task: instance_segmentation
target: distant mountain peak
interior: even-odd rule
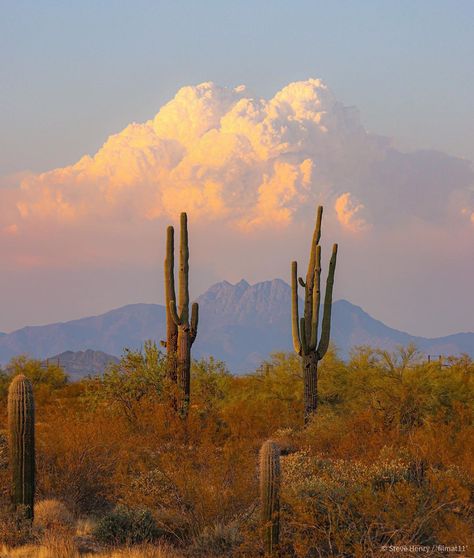
[[[238,373],[252,371],[273,351],[292,351],[291,320],[291,287],[284,281],[278,278],[252,284],[243,279],[234,284],[224,280],[215,284],[197,298],[200,305],[200,319],[199,332],[192,352],[195,358],[212,355],[225,361],[232,372]],[[101,315],[73,320],[68,322],[25,328],[0,337],[0,362],[6,363],[12,356],[24,354],[43,359],[53,354],[65,361],[71,360],[70,367],[77,370],[102,366],[111,355],[120,356],[124,348],[139,349],[148,338],[158,342],[166,337],[165,308],[157,304],[136,303],[114,309]],[[474,333],[455,334],[437,339],[418,337],[394,329],[373,318],[358,306],[343,299],[334,302],[331,339],[343,357],[347,357],[351,348],[362,344],[391,350],[397,346],[414,342],[420,350],[428,354],[453,354],[466,353],[474,356]]]

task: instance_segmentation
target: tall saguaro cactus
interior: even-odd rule
[[[280,450],[277,444],[271,440],[267,440],[262,446],[260,450],[260,487],[261,513],[263,532],[263,538],[265,553],[266,556],[273,556],[278,547],[279,542],[280,520],[280,490],[281,480],[280,457]]]
[[[165,295],[166,318],[167,338],[165,344],[167,351],[167,368],[168,376],[173,385],[177,383],[177,354],[178,327],[172,317],[170,304],[173,300],[176,305],[176,298],[174,280],[174,230],[173,226],[168,226],[167,230],[166,249],[166,255],[164,265]]]
[[[12,381],[9,387],[8,398],[8,416],[10,459],[12,486],[12,502],[15,507],[24,506],[26,517],[33,519],[35,483],[35,410],[33,390],[30,380],[23,375],[17,375]]]
[[[318,363],[325,355],[329,346],[333,288],[338,246],[334,243],[327,278],[320,338],[318,344],[318,330],[321,293],[320,289],[321,277],[321,246],[319,245],[323,208],[319,206],[317,212],[316,223],[311,245],[310,258],[305,281],[298,277],[297,262],[292,261],[292,329],[293,343],[296,353],[302,357],[302,366],[304,382],[304,419],[306,424],[317,409],[318,398],[317,387],[317,369]],[[304,315],[300,320],[298,305],[298,283],[305,289],[304,305]]]
[[[168,227],[167,240],[167,253],[165,263],[165,283],[167,314],[167,350],[169,362],[169,377],[178,384],[181,399],[180,410],[183,415],[187,414],[190,397],[190,383],[191,347],[195,340],[197,334],[198,320],[198,303],[192,303],[191,316],[189,316],[189,252],[187,222],[187,213],[181,213],[180,222],[180,250],[178,279],[179,283],[178,294],[178,307],[176,301],[174,281],[174,239],[174,227]]]

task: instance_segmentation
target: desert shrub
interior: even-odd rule
[[[70,510],[77,514],[97,513],[109,507],[114,493],[114,474],[119,459],[120,445],[120,432],[117,423],[99,415],[82,416],[76,411],[71,410],[66,412],[62,409],[53,409],[49,414],[47,423],[37,428],[37,473],[39,497],[48,498],[52,497],[65,502]]]
[[[117,540],[133,542],[133,517],[138,509],[154,510],[149,525],[161,537],[180,547],[186,556],[215,555],[253,558],[262,552],[258,508],[257,452],[263,440],[273,437],[283,448],[282,556],[376,556],[382,543],[412,543],[471,544],[474,461],[471,450],[474,433],[473,361],[464,357],[447,360],[448,368],[420,362],[411,348],[388,353],[360,347],[346,364],[331,350],[320,364],[320,403],[315,420],[302,429],[302,382],[299,358],[292,354],[276,353],[258,372],[239,377],[229,376],[223,364],[211,359],[193,362],[192,402],[186,422],[176,416],[170,404],[160,356],[155,346],[148,348],[148,356],[143,351],[129,355],[104,381],[94,378],[51,391],[40,407],[37,424],[38,497],[61,499],[75,515],[100,518],[112,544]],[[0,498],[8,499],[8,469],[0,466]],[[89,527],[76,535],[99,548]],[[1,427],[5,424],[5,406],[0,406]],[[114,550],[116,556],[127,555],[125,547]],[[139,557],[144,549],[129,550]]]
[[[10,382],[10,378],[6,371],[1,367],[0,368],[0,400],[2,401],[6,400],[8,391],[8,387]]]
[[[161,465],[167,476],[172,480],[178,491],[181,510],[191,519],[190,524],[193,530],[189,535],[194,536],[207,526],[219,523],[228,524],[232,519],[245,511],[254,499],[256,488],[255,454],[252,449],[237,441],[230,441],[219,448],[207,443],[196,444],[190,452],[189,446],[176,448],[161,457]]]
[[[185,556],[174,548],[162,544],[158,545],[154,544],[154,545],[145,544],[128,548],[115,549],[109,552],[99,553],[98,554],[94,553],[94,558],[182,558]]]
[[[51,499],[49,500],[43,500],[36,503],[34,509],[34,522],[35,526],[43,530],[60,529],[73,529],[75,522],[73,516],[64,503],[58,500]]]
[[[150,511],[145,509],[132,509],[119,505],[99,519],[94,529],[93,534],[99,542],[110,545],[137,544],[153,541],[160,534],[154,519]]]
[[[203,358],[202,359],[193,361],[191,371],[191,378],[193,394],[193,400],[198,406],[202,413],[209,413],[222,403],[228,397],[231,383],[232,383],[232,377],[224,362],[211,357],[207,359]]]
[[[134,351],[126,348],[119,362],[111,364],[101,378],[97,378],[97,385],[94,395],[98,401],[112,406],[126,417],[129,422],[135,423],[139,412],[139,407],[145,398],[160,398],[163,393],[166,375],[165,366],[165,357],[158,349],[155,343],[146,340],[143,350]]]
[[[19,374],[23,374],[30,379],[34,387],[47,386],[52,389],[58,389],[64,387],[68,381],[68,377],[61,366],[53,362],[44,363],[40,360],[30,358],[24,355],[20,355],[12,358],[6,367],[6,370],[10,379]]]
[[[0,545],[4,545],[7,547],[15,547],[34,542],[36,538],[32,526],[31,521],[25,517],[24,511],[20,507],[15,511],[3,503],[0,508]]]
[[[206,526],[193,540],[189,551],[192,556],[201,557],[215,556],[218,557],[231,556],[233,550],[241,544],[242,540],[242,535],[237,522],[234,521],[227,524],[217,523],[211,526]]]
[[[8,438],[6,432],[0,431],[0,469],[6,469],[8,466],[9,457]]]
[[[154,508],[179,509],[182,505],[182,498],[179,489],[173,481],[158,467],[153,469],[139,472],[134,475],[131,480],[131,491],[137,495],[137,500],[141,501]]]
[[[420,475],[413,475],[413,463],[401,458],[390,459],[382,454],[380,459],[369,462],[335,459],[312,455],[305,450],[283,457],[285,537],[291,541],[297,556],[306,556],[305,551],[318,552],[322,555],[371,555],[384,544],[418,544],[422,545],[445,544],[439,536],[445,525],[456,523],[464,526],[465,533],[470,531],[470,504],[471,492],[468,480],[458,469],[431,470]],[[466,534],[457,544],[468,544]]]

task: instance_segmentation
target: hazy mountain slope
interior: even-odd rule
[[[233,372],[240,373],[252,370],[272,351],[292,349],[290,314],[291,292],[289,285],[279,279],[250,285],[243,280],[234,285],[225,281],[215,284],[197,299],[200,305],[200,319],[198,335],[192,352],[195,357],[213,355],[225,361]],[[7,362],[14,354],[27,353],[40,359],[66,351],[82,351],[89,349],[119,356],[124,347],[139,348],[146,339],[160,340],[165,338],[165,312],[163,306],[151,304],[134,304],[119,308],[98,316],[43,326],[27,327],[0,337],[0,362]],[[413,336],[389,327],[375,319],[358,307],[344,300],[334,302],[332,339],[343,357],[347,357],[351,347],[367,344],[376,347],[391,349],[400,344],[405,345],[412,341],[426,354],[458,354],[464,352],[474,356],[474,333],[461,333],[434,339]]]
[[[116,356],[110,355],[101,351],[95,351],[88,349],[84,351],[66,351],[60,354],[49,357],[50,361],[58,363],[73,380],[89,375],[93,375],[102,374],[109,364],[119,362]]]
[[[10,333],[0,339],[0,361],[5,362],[16,354],[25,353],[39,358],[43,358],[69,350],[76,351],[89,349],[100,350],[113,355],[120,355],[124,347],[139,347],[146,338],[157,338],[162,339],[165,331],[165,314],[163,306],[148,304],[134,304],[119,308],[98,316],[84,318],[62,323],[58,323],[41,326],[29,326]]]

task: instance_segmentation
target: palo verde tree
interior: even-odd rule
[[[182,415],[186,416],[188,410],[190,395],[191,347],[195,340],[197,334],[198,320],[198,304],[193,302],[190,317],[189,312],[189,251],[187,221],[187,213],[181,213],[180,222],[180,242],[178,284],[178,305],[176,301],[174,278],[174,229],[171,225],[167,230],[167,240],[165,266],[165,295],[167,326],[167,338],[166,342],[169,379],[178,386],[180,400],[179,409]]]
[[[302,365],[304,384],[304,421],[308,422],[317,409],[318,398],[317,385],[317,371],[318,363],[325,355],[329,346],[333,288],[337,254],[337,244],[333,245],[332,254],[329,265],[324,302],[324,307],[320,338],[318,344],[318,333],[320,306],[321,258],[321,247],[319,243],[321,232],[321,226],[323,207],[319,206],[317,212],[316,223],[312,239],[309,263],[305,282],[300,276],[298,279],[297,262],[292,261],[292,329],[293,343],[296,353],[302,357]],[[298,283],[305,289],[304,305],[304,316],[299,319],[298,296]]]

